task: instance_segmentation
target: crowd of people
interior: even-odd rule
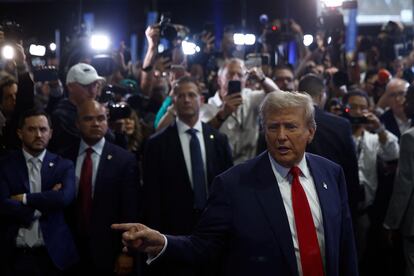
[[[32,68],[21,44],[16,44],[16,59],[6,62],[0,73],[0,275],[248,275],[399,275],[414,275],[413,241],[414,133],[414,49],[401,56],[388,46],[404,27],[392,21],[377,37],[360,36],[357,41],[357,50],[351,57],[342,52],[343,34],[328,44],[323,32],[317,35],[314,47],[304,47],[301,27],[291,19],[289,24],[298,60],[290,65],[282,55],[275,59],[275,46],[265,33],[256,54],[263,61],[253,66],[240,55],[240,49],[232,40],[232,28],[225,29],[220,48],[215,50],[213,33],[200,33],[201,51],[194,56],[186,56],[175,39],[168,55],[158,52],[162,32],[157,24],[146,28],[147,49],[143,60],[134,64],[128,63],[124,45],[113,57],[113,69],[108,76],[100,76],[87,53],[65,65],[68,69],[60,79],[34,82]]]

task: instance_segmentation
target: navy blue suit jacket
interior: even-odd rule
[[[139,189],[139,172],[135,156],[131,153],[107,141],[105,141],[96,176],[92,207],[91,227],[91,231],[87,246],[90,250],[90,254],[96,267],[106,270],[113,270],[115,259],[121,252],[121,235],[110,228],[111,224],[120,222],[137,221],[138,217]],[[74,203],[68,213],[68,221],[77,241],[78,248],[80,240],[78,234],[77,228],[76,207]],[[77,142],[62,155],[76,162],[79,149],[79,142]]]
[[[5,157],[0,163],[0,191],[1,241],[0,250],[5,250],[6,254],[10,254],[15,246],[18,229],[22,227],[29,227],[32,223],[35,209],[39,210],[42,214],[39,220],[44,242],[50,257],[55,265],[60,269],[65,269],[77,262],[78,257],[73,239],[69,229],[64,219],[64,208],[68,206],[74,200],[75,194],[75,175],[73,163],[50,152],[46,152],[42,165],[41,171],[42,189],[41,193],[30,193],[28,171],[23,153],[19,150]],[[21,203],[11,199],[9,196],[27,193],[27,206]],[[53,186],[59,183],[63,184],[61,190],[57,191],[52,190]]]
[[[170,261],[196,263],[204,262],[221,254],[223,261],[223,271],[221,275],[285,275],[298,275],[298,269],[288,220],[281,195],[266,151],[256,158],[234,167],[217,177],[213,184],[214,188],[206,209],[194,233],[189,237],[177,236],[167,236],[168,244],[166,250],[160,260],[166,259]],[[306,159],[315,184],[323,217],[325,241],[326,275],[332,276],[343,275],[353,276],[358,275],[357,264],[351,219],[347,199],[346,185],[342,170],[338,165],[324,158],[307,153]]]

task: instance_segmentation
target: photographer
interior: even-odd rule
[[[361,90],[355,90],[348,93],[343,100],[345,105],[349,108],[349,113],[344,115],[350,120],[352,127],[352,133],[356,148],[360,183],[363,187],[365,192],[365,198],[359,207],[359,215],[356,220],[355,226],[356,242],[359,259],[361,262],[366,256],[366,252],[368,236],[368,231],[376,222],[372,216],[373,212],[373,204],[376,197],[378,182],[377,159],[380,158],[385,161],[397,159],[399,155],[399,146],[397,137],[385,129],[376,115],[369,111],[369,103],[367,94]]]
[[[203,114],[203,116],[211,116],[210,124],[228,136],[235,164],[242,162],[255,156],[259,132],[259,125],[257,119],[259,106],[266,93],[279,90],[276,84],[269,78],[265,76],[261,70],[254,69],[249,72],[246,69],[243,61],[239,59],[233,58],[223,65],[219,71],[218,76],[219,89],[214,96],[208,100],[209,107],[208,114]],[[245,83],[249,73],[258,79],[262,85],[263,90],[253,91],[245,87]]]

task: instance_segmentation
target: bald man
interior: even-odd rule
[[[139,181],[138,169],[134,155],[119,147],[105,140],[104,136],[108,127],[105,107],[93,100],[89,100],[80,105],[78,111],[77,126],[81,135],[81,139],[65,152],[64,156],[74,161],[76,168],[76,199],[70,211],[68,219],[75,237],[81,260],[73,274],[84,273],[88,275],[112,275],[114,270],[122,270],[126,272],[132,270],[133,258],[121,253],[120,235],[110,231],[110,225],[118,220],[125,221],[137,219],[138,209],[138,193]]]

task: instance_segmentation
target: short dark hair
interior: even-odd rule
[[[348,103],[350,97],[354,96],[358,96],[363,97],[366,99],[368,106],[370,102],[369,99],[368,95],[364,90],[358,89],[354,89],[347,93],[343,98],[343,100],[342,100],[344,105]]]
[[[288,63],[282,63],[277,65],[276,65],[273,70],[273,72],[275,72],[279,70],[288,70],[292,72],[293,73],[294,73],[294,69],[292,65]]]
[[[192,83],[197,87],[199,95],[200,93],[201,95],[198,82],[195,78],[188,76],[184,76],[180,78],[173,83],[173,88],[172,86],[173,91],[173,95],[176,95],[177,91],[176,93],[177,86],[178,87],[185,83]]]
[[[2,103],[3,97],[3,89],[12,85],[15,84],[17,85],[18,83],[16,78],[10,75],[6,75],[0,79],[0,104]]]
[[[314,98],[319,96],[320,95],[321,95],[324,90],[325,86],[323,80],[323,79],[314,74],[310,73],[305,75],[300,79],[298,87],[298,90],[304,92],[308,93],[310,96]]]
[[[50,128],[52,128],[52,125],[51,120],[48,114],[44,110],[35,108],[36,109],[31,109],[27,110],[24,112],[23,113],[19,119],[18,125],[18,129],[22,129],[25,123],[25,120],[30,117],[39,116],[44,116],[46,117]]]

